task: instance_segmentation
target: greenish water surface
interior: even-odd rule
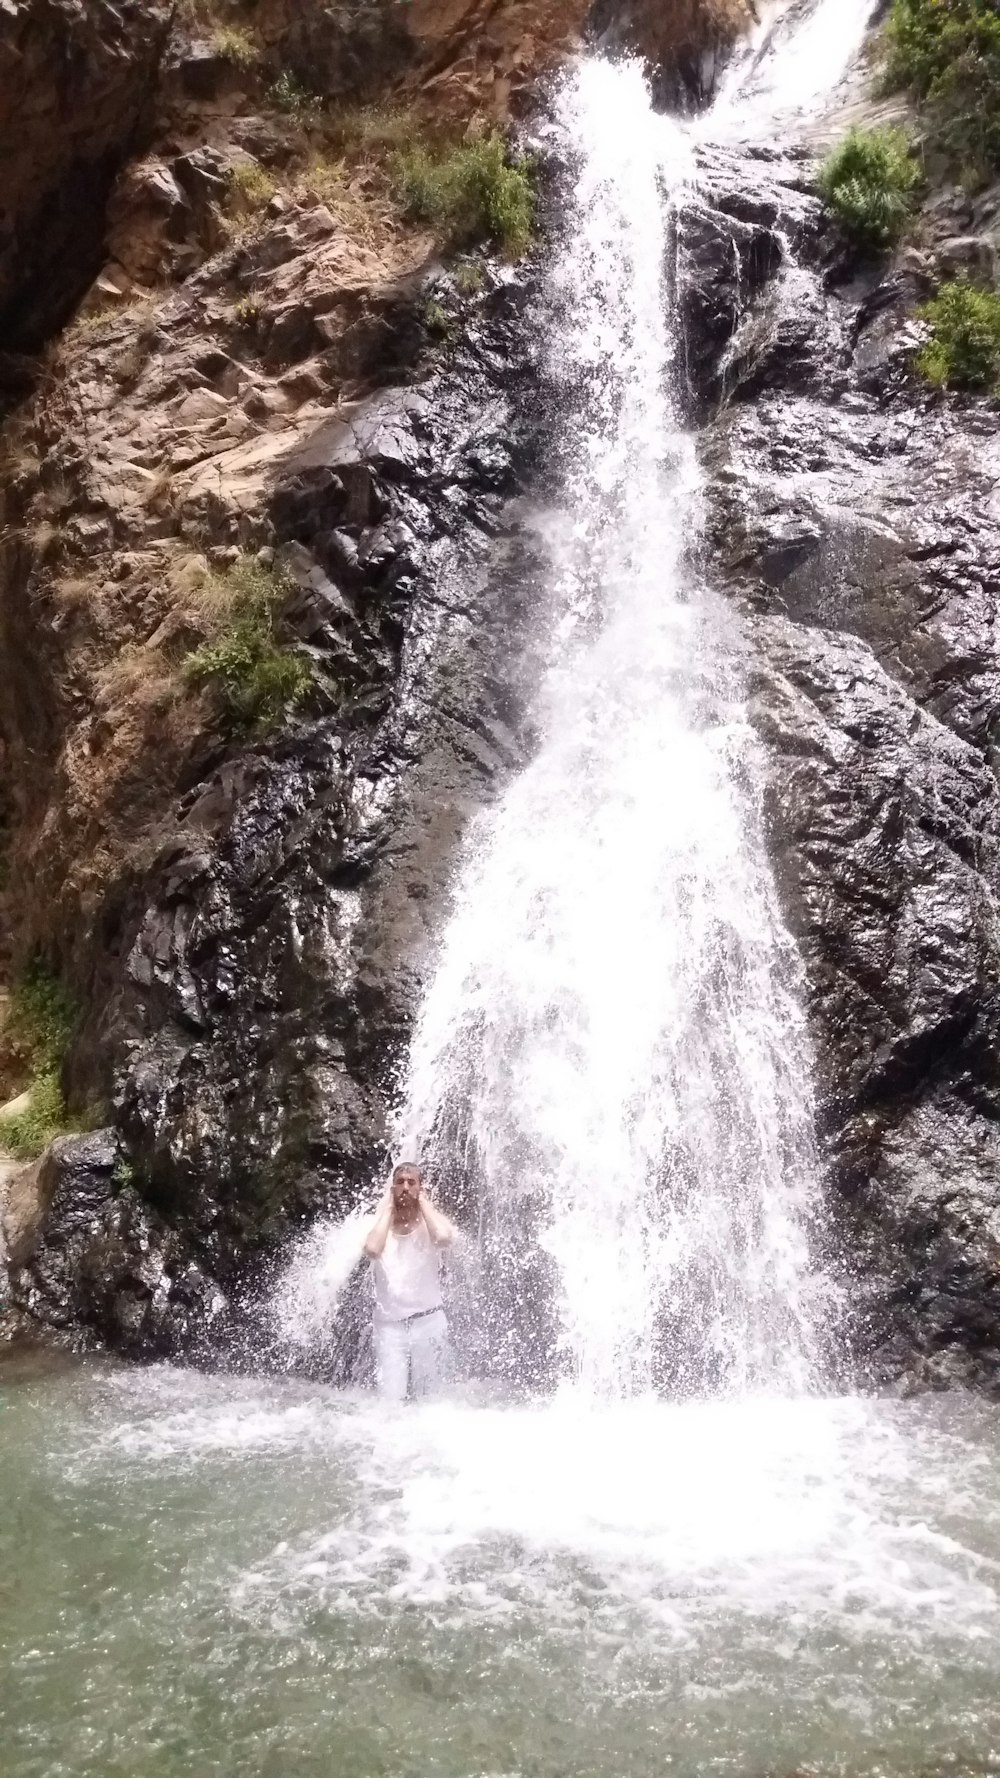
[[[570,1398],[531,1407],[447,1401],[385,1413],[374,1402],[303,1384],[78,1364],[0,1371],[0,1646],[0,1770],[4,1778],[613,1778],[811,1772],[891,1777],[1000,1769],[1000,1416],[994,1407],[959,1396],[895,1403],[854,1400],[600,1407]]]

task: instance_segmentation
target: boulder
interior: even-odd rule
[[[2,1221],[8,1245],[10,1297],[23,1333],[32,1327],[68,1334],[81,1346],[99,1341],[134,1356],[160,1355],[182,1347],[189,1349],[225,1309],[225,1296],[193,1261],[184,1238],[150,1210],[137,1192],[113,1130],[58,1139],[35,1166],[18,1175],[9,1191]]]

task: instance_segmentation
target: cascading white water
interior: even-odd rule
[[[551,666],[539,699],[537,755],[471,833],[440,955],[413,1041],[402,1146],[422,1151],[440,1177],[458,1168],[473,1178],[487,1240],[514,1251],[526,1218],[555,1265],[562,1366],[596,1394],[623,1394],[663,1381],[676,1391],[804,1390],[815,1377],[818,1282],[810,1267],[808,1235],[815,1193],[809,1058],[794,949],[783,926],[761,834],[759,770],[742,700],[738,631],[696,576],[700,492],[695,454],[671,400],[676,331],[667,283],[673,205],[694,170],[689,138],[680,126],[653,114],[639,64],[585,60],[557,95],[555,131],[575,179],[548,282],[546,369],[557,385],[566,450],[561,500],[548,528],[552,565]]]
[[[734,55],[710,111],[697,124],[697,134],[705,140],[772,138],[777,126],[784,134],[814,116],[850,66],[879,0],[826,0],[810,5],[808,0],[796,0],[792,5],[774,4],[763,7],[758,24],[743,48]]]

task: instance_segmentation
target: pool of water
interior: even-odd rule
[[[1000,1769],[1000,1411],[968,1397],[597,1407],[569,1398],[535,1407],[452,1400],[392,1411],[317,1386],[96,1365],[0,1374],[0,1773],[13,1778],[565,1778],[653,1778],[657,1774],[946,1774]]]

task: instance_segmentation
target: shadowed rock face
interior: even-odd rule
[[[615,47],[624,47],[644,57],[653,72],[654,89],[662,103],[683,108],[696,107],[711,97],[719,71],[731,47],[750,27],[757,15],[751,0],[594,0],[589,17],[590,30],[598,39]]]
[[[65,318],[101,265],[104,211],[112,185],[150,114],[172,10],[165,0],[86,0],[7,0],[0,12],[0,160],[4,169],[3,203],[0,209],[0,336],[5,351],[36,351]]]

